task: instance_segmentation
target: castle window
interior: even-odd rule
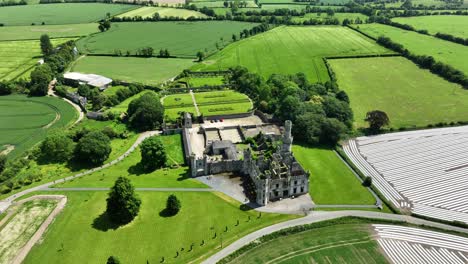
[[[294,188],[293,190],[293,194],[296,194],[297,190],[297,188]]]
[[[301,193],[305,192],[304,191],[304,187],[301,187]]]
[[[294,185],[297,185],[297,181],[294,181]]]

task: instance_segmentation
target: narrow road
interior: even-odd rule
[[[84,113],[82,109],[76,104],[70,100],[66,98],[62,98],[62,97],[56,95],[54,90],[52,89],[54,88],[57,81],[55,78],[49,83],[48,91],[48,95],[54,97],[62,99],[68,103],[78,111],[79,115],[79,118],[72,124],[74,125],[80,122],[84,117]]]
[[[194,95],[193,90],[189,90],[191,91],[189,92],[192,98],[193,103],[198,117],[199,115],[200,117],[200,112],[198,106]]]
[[[49,188],[53,185],[61,183],[87,175],[95,172],[109,167],[121,161],[131,153],[135,150],[142,141],[147,138],[155,135],[159,135],[162,131],[148,131],[140,134],[138,138],[130,148],[123,154],[116,159],[110,162],[95,168],[67,177],[40,185],[27,189],[12,195],[0,201],[0,212],[4,212],[10,206],[13,201],[23,196],[33,192],[43,190]]]
[[[461,228],[430,221],[409,216],[383,213],[367,211],[332,211],[328,212],[324,211],[314,211],[305,217],[284,222],[269,226],[249,234],[239,239],[202,262],[204,264],[215,264],[235,251],[265,235],[278,231],[282,229],[302,225],[309,224],[332,219],[349,216],[377,219],[392,220],[415,224],[418,225],[422,225],[439,228],[446,230],[460,232],[468,234],[468,229]]]

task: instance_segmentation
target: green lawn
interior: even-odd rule
[[[143,18],[153,17],[154,14],[158,12],[161,17],[179,17],[185,19],[191,17],[202,18],[206,18],[206,15],[197,11],[190,10],[177,8],[155,7],[149,7],[145,6],[122,14],[117,17],[133,17],[140,16]]]
[[[124,81],[141,83],[145,84],[156,85],[176,76],[186,69],[190,67],[195,63],[190,59],[179,59],[173,58],[169,59],[153,58],[118,57],[87,56],[76,61],[72,68],[72,71],[87,73],[91,73],[103,75],[111,78]]]
[[[410,25],[417,29],[426,29],[431,34],[441,33],[450,34],[455,36],[464,38],[468,38],[468,16],[444,15],[434,15],[432,16],[426,16],[404,17],[400,17],[392,19],[394,21],[399,23],[406,24]]]
[[[215,76],[211,77],[188,77],[178,80],[181,81],[185,81],[189,83],[190,87],[197,87],[210,86],[223,85],[224,83],[224,79],[226,79],[222,76]]]
[[[142,202],[140,213],[134,221],[126,226],[114,229],[104,213],[106,204],[107,192],[67,192],[68,202],[66,207],[49,228],[41,244],[36,244],[23,263],[65,263],[69,264],[82,263],[84,255],[87,263],[104,263],[110,255],[116,256],[124,263],[160,263],[163,256],[166,263],[187,263],[191,261],[198,262],[219,250],[222,238],[223,247],[256,230],[282,221],[292,219],[296,216],[268,214],[263,213],[261,218],[257,219],[258,213],[252,210],[246,211],[241,210],[239,203],[221,194],[216,194],[208,192],[181,192],[176,194],[181,201],[182,206],[181,210],[176,216],[170,217],[160,216],[161,211],[165,208],[166,200],[170,193],[164,192],[139,192]],[[193,250],[190,251],[190,246],[193,242]],[[179,256],[174,258],[178,250]],[[247,222],[249,215],[252,219]],[[218,236],[213,239],[215,232]],[[206,243],[201,246],[202,240]],[[239,225],[235,226],[238,219]],[[228,231],[224,232],[227,225]]]
[[[311,19],[315,19],[323,21],[327,19],[332,19],[336,18],[337,19],[341,22],[346,18],[351,20],[354,22],[358,17],[362,21],[364,22],[368,17],[365,15],[358,13],[336,13],[332,16],[329,16],[325,13],[321,13],[321,15],[320,16],[315,13],[307,13],[305,16],[301,17],[292,17],[292,21],[299,22],[307,21]]]
[[[360,127],[368,126],[363,119],[367,112],[376,109],[384,111],[388,114],[392,127],[396,128],[403,127],[424,126],[441,122],[468,121],[467,111],[468,107],[468,90],[464,90],[461,86],[449,82],[425,70],[421,69],[410,61],[402,57],[387,57],[383,58],[371,58],[349,59],[329,60],[338,80],[339,87],[348,93],[354,114],[355,126]]]
[[[131,101],[132,101],[142,96],[146,93],[149,93],[153,91],[150,91],[146,90],[141,92],[126,99],[119,104],[111,108],[111,111],[118,113],[122,113],[126,112]]]
[[[166,121],[175,121],[179,117],[181,112],[188,112],[196,115],[196,112],[191,95],[188,93],[181,94],[175,94],[166,96],[163,100],[163,104],[165,109],[165,117]]]
[[[194,66],[192,70],[217,70],[239,65],[246,67],[251,71],[258,73],[267,78],[273,73],[284,74],[293,74],[301,72],[306,74],[310,82],[325,82],[329,80],[328,73],[322,59],[323,57],[330,56],[389,53],[390,52],[373,41],[348,28],[337,26],[311,26],[305,27],[281,26],[266,32],[234,43],[207,59],[201,64]]]
[[[231,90],[225,91],[219,91],[209,92],[195,93],[195,99],[197,103],[200,113],[206,116],[220,115],[227,114],[232,114],[245,113],[253,110],[252,102],[249,100],[248,96]]]
[[[97,23],[89,23],[87,24],[78,24],[56,25],[47,25],[25,26],[18,26],[0,27],[0,41],[9,40],[23,40],[40,39],[40,35],[47,34],[50,38],[55,38],[76,37],[85,36],[99,31]]]
[[[165,147],[168,157],[168,161],[170,165],[182,165],[185,163],[184,156],[182,141],[182,137],[181,134],[176,134],[172,135],[162,136],[160,138],[162,141]]]
[[[139,7],[134,5],[109,4],[97,3],[60,3],[58,4],[46,4],[34,5],[12,6],[4,7],[0,8],[0,23],[2,23],[6,26],[29,25],[33,23],[40,25],[43,21],[46,25],[53,24],[74,24],[95,22],[106,17],[107,12],[114,15]]]
[[[201,21],[197,22],[141,22],[113,23],[112,28],[106,32],[93,35],[80,40],[77,44],[79,51],[87,53],[114,54],[115,50],[120,50],[124,53],[130,51],[133,55],[139,48],[152,47],[157,54],[160,49],[168,49],[171,55],[190,57],[194,58],[198,51],[204,51],[208,53],[216,51],[216,44],[222,47],[230,43],[232,34],[236,34],[245,29],[249,29],[257,24],[252,23],[228,21]]]
[[[14,147],[12,151],[7,155],[10,157],[15,157],[32,147],[40,141],[45,138],[48,132],[55,129],[62,129],[72,124],[77,119],[78,115],[76,111],[71,105],[60,99],[49,97],[27,97],[23,95],[11,95],[7,96],[0,96],[0,146],[10,145]]]
[[[38,62],[41,56],[40,45],[39,40],[26,40],[22,41],[0,41],[0,61],[2,62],[0,65],[0,80],[12,80],[20,76],[31,68],[35,66]],[[52,39],[52,44],[55,45],[63,43],[72,39],[63,38],[58,39]]]
[[[304,168],[310,171],[309,186],[309,192],[312,199],[316,204],[354,205],[358,204],[365,205],[371,205],[375,204],[375,199],[367,189],[363,187],[356,177],[346,165],[331,149],[325,148],[314,148],[305,146],[293,145],[293,151],[294,155]]]
[[[466,74],[468,74],[468,63],[466,63],[466,58],[468,58],[468,48],[462,45],[411,31],[403,30],[395,27],[379,24],[364,24],[357,26],[360,30],[375,37],[383,35],[402,45],[412,53],[419,55],[428,55],[433,56],[435,60],[443,62],[452,66],[459,70],[463,71]]]
[[[260,243],[240,256],[224,263],[234,264],[249,263],[310,263],[340,263],[359,264],[376,263],[381,264],[388,263],[378,244],[371,236],[371,226],[367,224],[336,224],[332,226],[317,228],[290,235],[284,235],[266,242]]]

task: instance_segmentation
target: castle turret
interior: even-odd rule
[[[290,120],[286,120],[284,126],[284,132],[282,140],[283,141],[282,150],[284,152],[290,152],[293,140],[293,138],[291,132],[292,127],[292,123]]]

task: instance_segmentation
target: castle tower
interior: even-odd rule
[[[185,112],[183,116],[184,128],[192,128],[192,119],[190,113],[186,112]]]
[[[284,126],[284,132],[282,140],[283,141],[282,150],[284,152],[291,152],[291,148],[293,140],[293,138],[291,132],[292,127],[292,123],[290,120],[286,120]]]

